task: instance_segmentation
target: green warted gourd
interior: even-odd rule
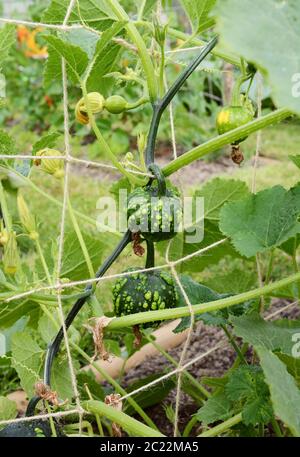
[[[115,315],[119,317],[136,313],[148,311],[159,310],[176,307],[178,296],[173,279],[168,273],[160,270],[129,273],[135,269],[128,269],[128,275],[118,278],[113,288],[113,299]],[[142,328],[155,327],[159,325],[159,321],[142,324]]]
[[[245,105],[241,106],[228,106],[223,108],[218,114],[216,123],[217,125],[217,129],[219,134],[223,134],[235,129],[253,120],[254,116],[252,111]],[[233,142],[234,146],[238,144],[245,140],[248,137],[243,137]]]
[[[127,212],[128,228],[134,233],[140,233],[146,240],[156,242],[170,239],[174,237],[178,231],[178,227],[182,220],[182,207],[180,198],[175,190],[167,189],[165,196],[159,196],[158,187],[153,186],[149,188],[137,188],[129,195],[128,200]]]

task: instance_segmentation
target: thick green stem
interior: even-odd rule
[[[93,400],[89,400],[83,404],[84,409],[89,412],[103,416],[109,419],[114,422],[118,423],[122,428],[134,436],[151,437],[164,437],[164,435],[158,431],[147,426],[126,414],[102,402]]]
[[[183,432],[182,436],[185,437],[189,437],[190,434],[193,428],[196,424],[198,421],[197,415],[194,415],[189,421],[186,426]]]
[[[272,426],[275,433],[277,437],[283,437],[283,434],[279,425],[276,419],[274,417],[271,421]]]
[[[195,314],[200,314],[214,311],[225,308],[257,298],[261,296],[270,294],[275,290],[282,288],[290,284],[300,281],[300,272],[299,272],[286,278],[253,290],[229,297],[211,302],[193,305],[193,310]],[[167,309],[163,310],[142,312],[114,319],[110,322],[106,328],[110,330],[114,330],[126,327],[131,327],[143,323],[154,321],[182,318],[190,315],[189,306],[172,309]]]
[[[242,137],[246,137],[255,132],[268,126],[278,123],[293,115],[288,109],[281,108],[267,115],[258,118],[251,122],[224,134],[210,140],[194,148],[171,162],[162,169],[165,176],[169,176],[178,170],[201,158],[206,155],[232,143]]]
[[[200,437],[213,437],[218,436],[226,431],[235,425],[241,422],[242,420],[242,414],[240,413],[231,418],[216,426],[198,435]]]
[[[153,102],[158,98],[158,92],[157,81],[155,75],[154,67],[148,50],[142,37],[133,22],[131,22],[126,12],[117,0],[107,0],[114,13],[120,21],[126,21],[125,27],[129,36],[132,41],[137,47],[142,66],[146,77],[150,100]]]

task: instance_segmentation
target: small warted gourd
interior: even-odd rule
[[[216,124],[217,122],[217,129],[219,134],[223,134],[235,129],[253,120],[254,116],[252,111],[250,110],[248,106],[244,105],[242,106],[227,106],[222,109],[218,114]],[[232,144],[237,145],[243,141],[248,137],[243,137],[233,142]]]
[[[154,186],[148,188],[137,188],[129,195],[128,200],[127,212],[128,228],[134,233],[139,232],[146,240],[156,242],[170,239],[174,237],[178,231],[179,225],[182,219],[182,208],[181,201],[176,190],[167,189],[164,196],[160,196],[158,187]]]
[[[28,421],[13,423],[8,425],[0,431],[0,437],[52,437],[52,431],[50,425],[49,420],[35,419],[37,420],[32,420]],[[59,426],[55,422],[56,435],[59,437],[65,435]]]
[[[113,302],[115,315],[119,317],[136,313],[148,311],[159,310],[176,307],[178,296],[173,279],[168,273],[160,270],[136,272],[136,269],[128,269],[128,275],[120,277],[116,282],[113,288]],[[143,328],[159,326],[159,322],[151,322],[140,325]],[[135,270],[135,274],[129,272]]]

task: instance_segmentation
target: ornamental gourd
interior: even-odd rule
[[[128,227],[132,233],[140,233],[146,240],[156,242],[170,239],[175,236],[182,219],[182,208],[181,201],[176,190],[167,189],[164,196],[160,196],[158,187],[153,186],[149,188],[136,188],[128,197],[127,213]]]
[[[0,431],[0,437],[52,437],[52,431],[50,425],[49,420],[36,419],[24,422],[11,423],[1,430]],[[54,422],[55,426],[56,433],[57,437],[66,436],[56,422]]]
[[[223,134],[235,129],[253,120],[254,116],[252,111],[245,104],[244,106],[228,106],[223,108],[218,114],[216,122],[217,128],[219,134]],[[248,137],[242,137],[231,144],[236,145],[243,141]]]
[[[159,270],[136,272],[136,269],[128,269],[128,275],[120,277],[116,282],[113,288],[113,302],[115,315],[119,317],[136,313],[148,311],[159,310],[176,307],[178,296],[173,279],[167,272]],[[159,321],[141,324],[141,328],[155,327],[159,325]],[[136,273],[129,273],[134,270]]]

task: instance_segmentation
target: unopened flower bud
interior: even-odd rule
[[[41,169],[47,173],[52,175],[56,177],[57,178],[62,178],[64,175],[64,163],[63,159],[56,158],[52,158],[50,157],[57,156],[62,156],[61,152],[53,149],[45,148],[37,153],[38,156],[42,156],[44,158],[36,160],[35,163],[37,165],[41,165]]]
[[[21,193],[18,193],[17,200],[18,210],[21,223],[25,230],[29,235],[29,237],[35,240],[39,237],[38,236],[36,225],[35,217],[31,214],[29,209]]]
[[[141,153],[143,153],[145,149],[146,145],[146,142],[147,138],[145,133],[144,132],[140,132],[138,135],[137,140],[138,151]]]
[[[7,244],[8,240],[8,233],[7,229],[3,228],[2,228],[0,232],[0,245],[5,246],[3,245]]]
[[[167,24],[162,24],[159,19],[155,17],[154,20],[154,37],[159,46],[163,46],[164,43],[166,39],[167,28]]]
[[[104,102],[105,102],[104,98],[100,93],[96,92],[92,92],[87,94],[87,98],[88,108],[85,103],[86,99],[84,97],[80,99],[76,105],[75,114],[76,120],[82,124],[89,124],[89,118],[88,113],[89,109],[93,114],[96,114],[102,112],[104,106]]]
[[[20,259],[18,249],[16,237],[16,233],[12,231],[8,233],[8,240],[4,247],[3,263],[4,265],[4,272],[10,275],[15,275],[18,269],[20,263]]]
[[[130,151],[126,153],[124,159],[123,163],[125,166],[129,166],[133,161],[134,159],[134,155]]]

